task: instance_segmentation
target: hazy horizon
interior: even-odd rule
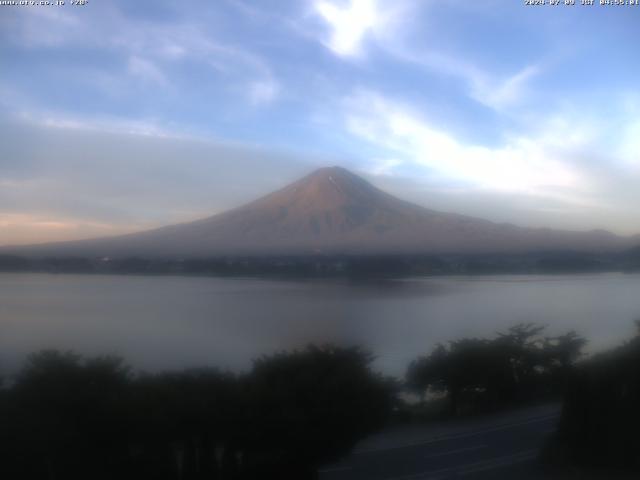
[[[286,188],[300,180],[316,176],[321,170],[328,170],[330,176],[332,170],[345,168],[337,165],[331,166],[319,167],[303,176],[294,179],[294,181],[287,184],[278,186],[272,191],[261,193],[254,197],[247,200],[240,205],[232,206],[222,211],[214,213],[205,217],[199,216],[192,218],[184,218],[172,224],[176,226],[193,222],[198,222],[225,212],[239,208],[252,205],[257,201],[268,201],[272,194],[276,193]],[[82,237],[55,239],[47,239],[22,245],[36,245],[54,243],[61,241],[88,240],[93,239],[115,237],[132,233],[139,233],[148,231],[163,227],[170,226],[170,224],[160,224],[156,225],[151,224],[143,226],[138,226],[132,229],[125,229],[121,231],[115,230],[103,235],[98,236]],[[0,243],[0,246],[19,247],[20,243],[9,244],[4,245]],[[318,198],[318,202],[326,202],[329,198]],[[562,230],[558,229],[557,231],[575,231],[568,229]],[[516,223],[511,223],[515,225],[527,227],[525,225],[519,225]],[[421,205],[427,209],[430,205]],[[593,231],[603,231],[600,229],[594,229]],[[395,199],[403,200],[402,196]],[[574,230],[578,233],[583,232],[580,230]],[[458,213],[456,212],[441,212],[446,213]],[[333,178],[329,176],[330,181]],[[632,235],[633,238],[638,235]],[[364,249],[364,242],[362,246]],[[352,173],[348,170],[345,171]],[[476,217],[481,220],[482,218]]]
[[[190,9],[170,2],[94,2],[81,7],[3,7],[0,29],[3,82],[0,86],[0,246],[115,235],[208,217],[262,196],[321,166],[338,164],[357,173],[388,193],[428,208],[525,226],[584,231],[602,228],[621,235],[640,234],[640,215],[634,207],[640,202],[640,100],[635,83],[640,67],[636,53],[638,8],[589,7],[530,8],[515,2],[383,2],[372,0],[245,3],[240,0],[227,0]]]

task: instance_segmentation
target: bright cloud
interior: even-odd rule
[[[470,88],[471,88],[470,95],[480,102],[496,110],[501,111],[513,106],[520,104],[526,97],[528,93],[528,81],[540,73],[540,68],[537,66],[527,66],[512,76],[502,79],[490,79],[488,75],[474,75],[469,78]]]
[[[362,53],[364,41],[368,35],[375,36],[377,44],[388,53],[400,61],[419,65],[439,74],[461,78],[467,86],[467,95],[477,101],[497,111],[504,111],[522,104],[528,97],[530,80],[543,72],[538,64],[528,65],[506,76],[490,72],[474,64],[464,57],[442,52],[438,42],[432,42],[425,46],[415,45],[407,32],[412,30],[412,16],[416,6],[410,2],[400,0],[382,10],[381,6],[374,0],[354,0],[341,7],[324,0],[315,3],[315,10],[329,25],[331,33],[328,38],[323,38],[323,43],[335,53],[343,57],[351,57]]]
[[[316,12],[330,25],[331,33],[325,44],[338,55],[349,56],[359,53],[361,49],[361,43],[364,39],[368,31],[374,28],[381,21],[375,0],[351,0],[347,6],[342,7],[324,0],[320,0],[315,5]]]
[[[521,136],[512,137],[499,147],[489,147],[462,143],[450,134],[431,125],[410,109],[371,92],[360,92],[345,100],[345,125],[351,133],[410,163],[421,166],[446,179],[482,188],[531,194],[552,194],[553,190],[581,189],[583,179],[578,171],[555,156],[549,147],[555,146],[551,138],[529,138]]]
[[[385,158],[381,159],[376,159],[372,160],[373,164],[369,169],[369,171],[372,175],[379,176],[383,176],[392,175],[396,168],[402,165],[403,161],[397,158]]]

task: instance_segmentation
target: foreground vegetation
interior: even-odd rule
[[[640,473],[640,374],[640,320],[636,336],[618,348],[586,359],[580,359],[586,341],[574,332],[555,337],[543,337],[544,328],[531,324],[518,325],[492,339],[463,339],[439,346],[430,354],[414,361],[407,371],[407,386],[417,393],[441,397],[448,405],[449,415],[456,415],[494,410],[519,403],[548,398],[562,398],[563,406],[558,429],[544,448],[542,458],[551,469],[552,478],[636,478]]]
[[[568,384],[558,433],[549,446],[547,453],[551,460],[573,466],[581,466],[587,469],[615,469],[640,473],[640,382],[640,322],[637,322],[638,331],[635,337],[620,347],[608,352],[598,355],[580,364],[572,375]]]
[[[372,355],[357,348],[319,347],[310,346],[303,350],[266,356],[256,360],[250,372],[238,375],[207,368],[160,374],[133,374],[121,359],[110,357],[84,358],[69,352],[43,351],[29,357],[19,374],[7,380],[0,390],[0,463],[5,478],[36,479],[255,479],[315,479],[317,467],[347,454],[358,440],[382,427],[389,419],[402,420],[412,408],[398,400],[399,383],[371,371]],[[405,388],[421,396],[424,405],[446,404],[445,415],[455,416],[493,411],[526,402],[565,397],[559,431],[546,450],[546,457],[572,465],[640,471],[640,413],[640,336],[611,352],[579,362],[586,341],[573,332],[553,337],[545,336],[543,326],[520,324],[490,339],[467,338],[437,346],[432,352],[413,361],[406,374]]]
[[[303,351],[279,354],[257,360],[251,372],[238,376],[207,369],[152,375],[133,376],[121,360],[114,358],[83,359],[74,354],[46,351],[31,356],[11,387],[4,391],[0,401],[0,450],[3,478],[28,479],[251,479],[302,479],[314,477],[317,466],[347,453],[357,440],[381,426],[392,409],[394,384],[369,370],[371,356],[357,349],[323,348],[310,347]]]
[[[491,339],[468,338],[450,342],[448,346],[438,345],[429,355],[419,358],[409,366],[406,377],[408,388],[422,396],[444,396],[449,405],[449,414],[456,415],[495,410],[511,405],[561,396],[574,364],[580,357],[586,341],[574,332],[555,337],[543,336],[545,327],[532,324],[519,324]]]

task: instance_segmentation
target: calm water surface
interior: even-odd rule
[[[44,348],[70,349],[87,354],[111,353],[124,356],[135,367],[146,370],[172,369],[204,365],[240,370],[248,368],[252,359],[262,354],[304,345],[310,342],[329,342],[366,347],[377,355],[376,367],[385,373],[401,375],[410,361],[436,344],[464,336],[490,335],[518,322],[537,322],[549,325],[549,334],[562,333],[572,328],[589,338],[591,351],[613,346],[634,333],[633,319],[640,318],[640,275],[611,274],[552,276],[500,276],[442,277],[372,282],[326,281],[289,281],[237,278],[66,275],[33,274],[0,274],[0,370],[14,370],[27,353]]]

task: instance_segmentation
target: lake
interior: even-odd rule
[[[252,359],[262,354],[316,343],[329,342],[366,347],[377,356],[375,367],[384,373],[402,376],[409,362],[436,344],[465,336],[488,336],[519,322],[535,322],[548,325],[549,334],[563,333],[572,328],[589,339],[589,351],[596,351],[617,344],[635,333],[634,319],[640,318],[640,275],[611,273],[592,275],[532,275],[453,277],[434,277],[376,281],[318,280],[299,281],[245,278],[40,274],[0,274],[0,370],[15,371],[26,354],[44,348],[70,349],[85,354],[119,354],[136,368],[150,371],[208,365],[239,371],[249,368]]]

